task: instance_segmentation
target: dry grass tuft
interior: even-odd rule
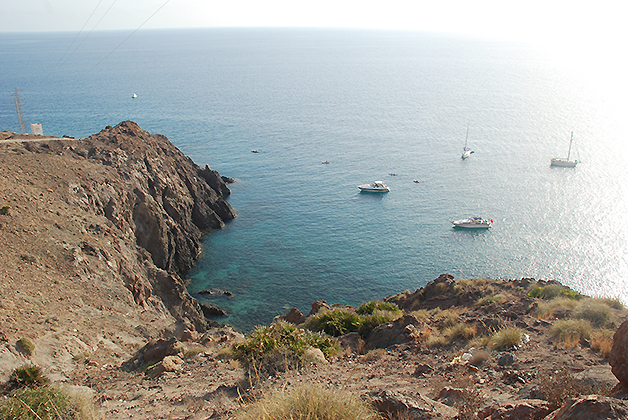
[[[608,391],[601,389],[595,389],[591,386],[588,386],[581,381],[577,380],[567,368],[563,368],[558,371],[549,371],[540,376],[539,386],[541,391],[545,398],[549,403],[552,410],[559,409],[568,399],[577,397],[583,395],[594,393],[601,395],[608,394]]]
[[[523,330],[519,328],[515,327],[505,327],[492,334],[490,338],[490,347],[495,350],[504,350],[512,348],[514,346],[518,346],[522,344],[525,334]]]
[[[574,310],[578,305],[578,301],[573,299],[567,298],[563,298],[559,297],[551,300],[539,302],[537,307],[534,309],[533,313],[537,318],[544,319],[550,319],[555,318],[558,313],[567,314]]]
[[[237,412],[237,419],[244,420],[292,420],[296,419],[337,420],[376,420],[380,418],[377,412],[364,401],[345,390],[324,388],[320,385],[304,384],[285,391],[280,391],[265,397],[243,408]]]
[[[375,349],[368,351],[364,356],[364,361],[368,362],[372,362],[384,359],[384,358],[388,357],[388,352],[384,349]]]
[[[557,348],[561,345],[566,348],[578,346],[582,340],[591,339],[592,329],[591,323],[587,320],[583,319],[573,320],[575,319],[565,319],[563,320],[559,320],[554,323],[550,329],[550,333],[556,341],[553,348]]]
[[[608,359],[612,348],[614,331],[612,330],[599,330],[592,333],[591,338],[591,348],[599,353],[606,359]]]
[[[597,328],[613,327],[615,322],[615,317],[610,306],[605,301],[598,299],[586,299],[581,302],[576,309],[574,314],[576,318],[583,319],[590,321],[593,326]]]

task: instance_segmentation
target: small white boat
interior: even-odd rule
[[[552,158],[551,161],[551,166],[568,167],[575,167],[579,161],[575,160],[570,160],[570,156],[573,139],[573,132],[571,132],[571,137],[569,145],[568,153],[567,158]]]
[[[486,220],[479,217],[470,217],[470,218],[452,221],[451,223],[456,227],[462,228],[481,229],[487,229],[491,227],[493,220]]]
[[[137,96],[134,92],[132,95],[132,98],[136,98]]]
[[[368,184],[367,184],[358,185],[358,187],[361,191],[366,192],[389,192],[390,188],[385,184],[381,181],[375,181],[375,182]]]
[[[463,153],[462,151],[461,159],[464,160],[468,158],[475,151],[472,151],[468,146],[467,148],[468,139],[469,125],[468,125],[466,134],[465,145],[463,148]]]

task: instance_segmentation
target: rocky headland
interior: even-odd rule
[[[88,353],[100,363],[119,363],[127,359],[137,346],[153,338],[177,334],[184,331],[203,332],[214,324],[205,318],[202,307],[187,291],[181,276],[194,265],[201,251],[201,234],[221,227],[236,214],[225,198],[231,193],[220,175],[208,167],[200,168],[161,135],[151,135],[132,122],[127,121],[84,139],[39,139],[35,136],[0,139],[0,236],[3,246],[0,274],[0,313],[1,339],[7,344],[26,336],[41,350],[33,355],[32,361],[62,376],[72,368],[72,359],[79,353]],[[20,357],[5,348],[0,357],[3,376],[13,366],[23,362]]]
[[[92,398],[95,419],[187,419],[234,418],[259,398],[312,384],[359,397],[386,419],[628,419],[628,322],[625,307],[615,299],[589,298],[555,282],[530,279],[455,279],[446,273],[420,287],[352,308],[318,300],[306,315],[294,308],[257,334],[279,342],[278,336],[305,337],[314,329],[335,349],[314,344],[301,352],[289,346],[263,349],[256,341],[210,319],[216,308],[202,305],[188,293],[181,276],[194,265],[201,251],[202,234],[220,228],[236,214],[225,199],[230,193],[223,177],[208,167],[200,168],[162,136],[150,134],[128,121],[84,139],[35,139],[0,132],[0,238],[3,244],[0,277],[0,381],[5,382],[16,367],[36,364],[53,383],[75,388]]]

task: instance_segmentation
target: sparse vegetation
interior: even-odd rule
[[[397,316],[401,316],[402,312],[396,304],[387,302],[377,301],[369,301],[371,302],[364,303],[359,306],[356,312],[361,315],[368,315],[373,314],[377,312],[388,312]]]
[[[377,412],[362,400],[347,391],[339,389],[328,389],[318,385],[307,384],[298,386],[288,390],[277,392],[261,399],[245,407],[237,413],[237,418],[241,420],[290,420],[294,419],[339,420],[375,420],[380,418]]]
[[[46,387],[27,388],[15,391],[8,398],[0,403],[0,417],[4,420],[89,420],[94,419],[93,406],[89,409],[80,402],[72,398],[68,392],[60,389],[44,386]]]
[[[575,318],[587,320],[591,323],[593,327],[600,328],[614,326],[615,318],[610,306],[606,302],[596,299],[584,299],[578,306],[574,314]]]
[[[19,339],[18,339],[16,343],[16,348],[21,352],[29,356],[33,354],[35,347],[34,343],[28,338],[24,337]]]
[[[38,366],[34,365],[26,365],[14,369],[10,375],[8,383],[9,389],[26,388],[34,388],[46,385],[49,381]]]
[[[552,285],[542,286],[536,287],[529,291],[528,296],[530,297],[544,299],[553,299],[557,297],[564,297],[572,299],[579,299],[583,298],[581,294],[566,287],[561,285],[557,285],[551,284]]]
[[[503,294],[500,293],[498,294],[487,296],[485,296],[479,299],[476,303],[477,306],[483,306],[491,302],[504,303],[507,299],[507,297]]]
[[[10,207],[7,205],[0,207],[0,215],[8,215],[10,212]]]
[[[580,342],[585,339],[590,339],[592,331],[591,323],[587,320],[583,319],[564,319],[562,320],[557,320],[552,326],[550,330],[551,335],[557,341],[553,344],[556,349],[561,344],[565,347],[573,347],[579,345]]]
[[[196,347],[192,348],[185,350],[184,354],[184,358],[187,359],[192,358],[204,352],[204,349],[200,347]]]
[[[595,392],[600,392],[600,390],[595,390],[591,387],[586,385],[581,381],[577,380],[567,368],[563,368],[557,371],[549,371],[540,376],[539,386],[542,393],[550,404],[550,408],[554,410],[562,406],[568,399]]]
[[[555,318],[559,314],[563,317],[571,313],[578,305],[578,301],[568,298],[560,297],[547,301],[539,302],[533,311],[533,314],[540,319],[546,319]]]
[[[255,379],[263,376],[270,375],[293,368],[298,368],[302,363],[305,352],[310,348],[317,348],[321,350],[326,358],[340,351],[335,339],[321,334],[301,329],[289,323],[280,322],[264,327],[260,327],[251,333],[245,342],[233,346],[233,354],[235,359],[243,363],[250,379]]]
[[[402,311],[394,304],[373,301],[363,305],[355,312],[349,308],[336,308],[325,311],[321,311],[307,320],[304,327],[313,331],[321,331],[335,337],[351,332],[358,332],[362,335],[365,336],[378,326],[401,317]]]
[[[592,333],[591,338],[591,348],[596,351],[600,353],[605,359],[608,359],[612,348],[614,331],[612,330],[597,330]]]
[[[505,327],[500,329],[493,334],[492,335],[489,342],[492,349],[497,350],[506,350],[511,348],[514,346],[518,346],[522,344],[525,334],[523,330],[519,328],[515,327]]]

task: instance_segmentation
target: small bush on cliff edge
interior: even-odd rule
[[[572,299],[579,299],[583,298],[581,294],[568,288],[564,286],[558,285],[546,285],[548,286],[536,287],[529,291],[528,296],[530,297],[550,300],[559,297],[564,297]]]
[[[311,348],[319,348],[325,357],[329,357],[340,351],[336,340],[321,334],[298,328],[291,323],[279,322],[270,325],[258,328],[251,333],[245,342],[233,346],[233,355],[236,360],[243,362],[250,379],[269,375],[273,375],[277,372],[284,371],[290,368],[298,368],[302,363],[306,351]]]
[[[366,336],[374,329],[380,325],[389,322],[398,318],[403,314],[396,304],[377,301],[373,301],[363,304],[355,311],[349,308],[337,308],[325,311],[321,311],[307,319],[304,327],[314,331],[322,331],[332,336],[337,337],[352,332],[359,332],[362,336]]]

